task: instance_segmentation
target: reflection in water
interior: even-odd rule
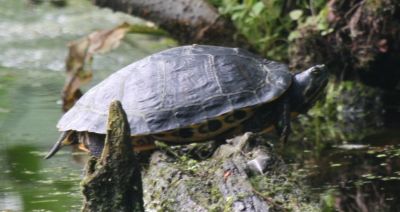
[[[289,147],[297,150],[290,150],[289,157],[297,163],[292,164],[298,169],[303,167],[309,175],[306,178],[316,196],[322,197],[324,208],[328,211],[400,211],[400,144],[399,146],[400,131],[388,131],[378,133],[379,137],[372,135],[358,142],[364,145],[346,145],[345,149],[343,145],[338,148],[327,147],[314,155],[313,150],[303,152],[305,146]],[[300,152],[297,156],[292,153],[296,151]],[[364,147],[362,148],[348,148],[346,147]]]
[[[4,157],[5,155],[5,162],[7,166],[8,173],[10,177],[15,179],[17,182],[22,184],[26,183],[30,183],[33,181],[40,179],[39,173],[40,167],[41,169],[39,159],[33,155],[28,153],[36,151],[36,148],[32,146],[15,146],[5,150]]]
[[[354,185],[347,185],[341,186],[335,190],[337,190],[337,193],[335,196],[335,208],[340,211],[399,211],[400,209],[397,201],[399,198],[399,192],[397,188],[400,186],[400,182],[398,180],[394,181],[372,180],[368,182],[361,182]]]
[[[400,167],[400,159],[398,156],[394,157],[382,157],[389,149],[385,149],[376,151],[375,148],[370,148],[366,151],[362,152],[343,152],[328,158],[327,160],[331,160],[330,165],[332,171],[328,172],[320,172],[319,177],[314,176],[312,181],[316,184],[324,185],[334,187],[339,194],[335,196],[336,204],[336,208],[345,211],[399,211],[400,207],[398,200],[400,200],[400,176],[397,171]],[[332,168],[332,161],[341,166],[336,168]],[[319,164],[320,169],[327,165],[325,160],[323,164]],[[321,179],[327,180],[322,183]]]
[[[79,193],[79,186],[78,188],[81,167],[74,165],[67,167],[60,166],[56,168],[53,163],[49,168],[43,159],[43,153],[39,151],[37,147],[30,145],[18,145],[3,150],[2,154],[1,163],[4,168],[4,172],[0,176],[2,180],[0,186],[0,210],[31,211],[40,209],[44,209],[54,211],[65,211],[72,208],[77,207],[80,199],[70,195]],[[58,163],[63,163],[59,159]]]
[[[23,205],[24,206],[23,202],[21,198],[17,192],[3,192],[5,193],[0,193],[0,209],[6,211],[24,211]]]

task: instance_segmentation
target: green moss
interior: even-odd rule
[[[229,212],[232,211],[232,206],[234,202],[235,198],[230,196],[228,196],[225,200],[223,211],[225,212]]]
[[[309,193],[309,188],[303,185],[299,185],[299,181],[300,183],[306,174],[301,170],[296,170],[294,169],[287,173],[289,174],[282,173],[278,174],[274,173],[267,175],[259,175],[251,177],[250,181],[255,190],[266,199],[274,209],[281,211],[281,210],[288,211],[318,211],[318,205],[311,201],[306,200],[311,196]]]
[[[176,202],[176,200],[172,199],[162,199],[162,202],[160,204],[162,209],[157,210],[159,211],[174,211],[174,206]]]
[[[183,170],[192,173],[194,173],[198,172],[198,171],[201,166],[201,164],[199,162],[184,155],[183,155],[179,157],[180,168]]]
[[[211,189],[211,193],[210,191],[211,197],[210,195],[211,202],[215,203],[219,201],[222,197],[222,195],[218,187],[212,187]]]

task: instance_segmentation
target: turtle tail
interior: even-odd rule
[[[66,132],[62,132],[62,133],[55,144],[53,146],[46,156],[45,155],[44,159],[48,159],[50,158],[60,150],[63,145],[64,147],[64,141],[70,136],[71,132],[72,131],[64,131]]]

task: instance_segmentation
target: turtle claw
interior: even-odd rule
[[[52,157],[52,156],[58,152],[62,145],[62,141],[58,141],[57,143],[53,145],[53,146],[46,156],[45,155],[44,159],[48,159]]]
[[[48,159],[50,158],[60,150],[63,145],[63,141],[66,139],[69,134],[70,133],[64,132],[60,135],[60,136],[56,143],[53,146],[46,156],[45,155],[44,159]]]

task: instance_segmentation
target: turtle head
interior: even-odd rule
[[[293,111],[303,113],[307,112],[307,110],[311,108],[314,103],[321,97],[325,90],[328,80],[328,72],[324,65],[316,65],[302,72],[295,74],[293,80],[293,86],[291,100],[292,98],[292,103]]]

